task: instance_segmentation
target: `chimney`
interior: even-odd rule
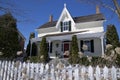
[[[100,12],[99,6],[97,4],[96,6],[96,14],[99,14]]]
[[[53,16],[51,14],[49,17],[49,22],[52,22],[53,20]]]

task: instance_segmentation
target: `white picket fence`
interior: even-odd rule
[[[0,61],[0,80],[118,80],[120,77],[120,68],[116,68],[113,66],[112,68],[108,68],[105,66],[104,68],[100,68],[98,65],[95,69],[95,67],[88,66],[88,67],[77,65],[76,64],[73,68],[71,65],[67,66],[63,66],[62,68],[56,68],[53,64],[49,65],[47,64],[45,65],[41,63],[27,63],[23,62],[25,63],[10,61]]]

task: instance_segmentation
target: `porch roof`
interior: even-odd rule
[[[31,43],[36,42],[38,42],[42,40],[42,38],[36,37],[37,38],[32,38],[31,41]]]
[[[85,31],[81,31],[71,32],[65,32],[54,34],[49,34],[44,36],[46,37],[50,37],[53,36],[51,37],[55,36],[59,36],[72,35],[77,33],[81,33],[89,31],[87,30],[83,30]]]
[[[81,34],[77,34],[77,38],[97,38],[104,37],[105,33],[106,32],[99,32],[97,33],[91,33]]]
[[[106,32],[92,33],[83,33],[85,34],[78,32],[80,33],[76,32],[71,33],[73,32],[69,33],[63,34],[56,34],[46,35],[46,40],[48,41],[59,40],[63,41],[64,40],[72,40],[72,35],[77,35],[77,37],[78,39],[83,38],[97,38],[104,37],[105,33]],[[32,37],[31,42],[36,42],[41,41],[42,38],[33,38]]]

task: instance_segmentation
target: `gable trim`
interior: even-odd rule
[[[59,18],[57,23],[56,24],[56,28],[58,28],[62,18],[65,12],[67,14],[70,19],[71,22],[74,26],[75,24],[75,23],[69,12],[66,7],[65,5],[63,9],[63,10]],[[71,27],[71,29],[72,29],[72,28]]]

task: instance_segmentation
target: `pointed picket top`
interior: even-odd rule
[[[45,66],[46,70],[50,69],[49,68],[49,65],[47,63]]]
[[[111,72],[112,80],[117,80],[117,72],[116,74],[117,71],[115,67],[113,66],[112,65]]]
[[[24,69],[26,67],[26,63],[24,61],[23,65]]]
[[[103,73],[104,79],[107,79],[108,77],[108,68],[105,66],[103,69]]]
[[[90,80],[93,80],[93,69],[91,65],[88,67],[88,76]]]
[[[100,73],[101,75],[100,69],[101,68],[97,65],[95,73],[96,77],[95,75],[96,79],[97,80],[101,80]]]

